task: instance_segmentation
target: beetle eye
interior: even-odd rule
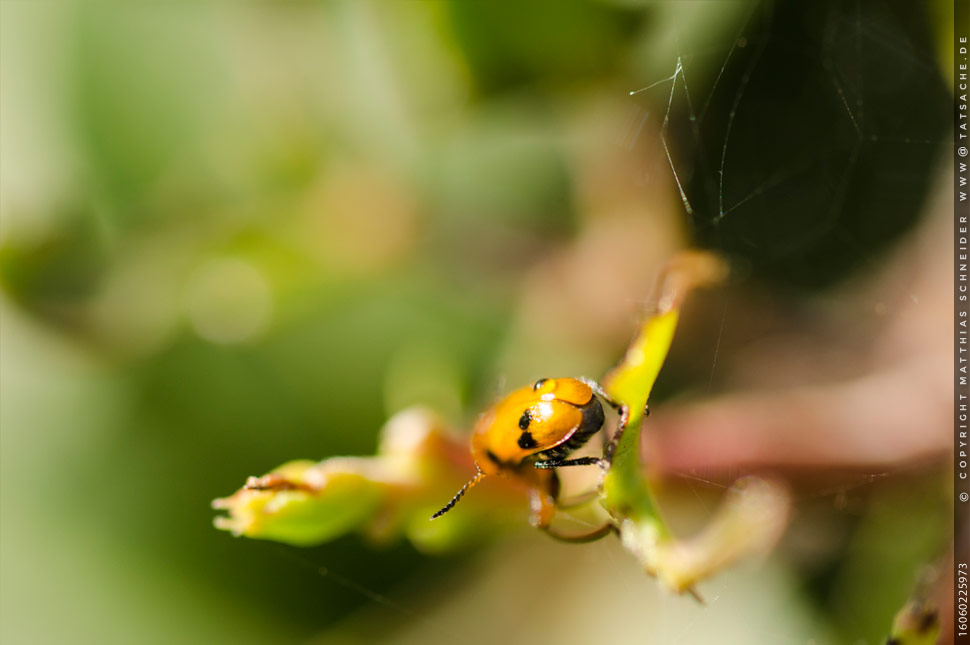
[[[536,381],[533,387],[533,391],[538,391],[548,379],[544,378],[543,378]]]
[[[519,420],[518,424],[520,429],[526,430],[529,426],[531,419],[530,410],[525,410]]]

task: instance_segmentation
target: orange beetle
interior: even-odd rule
[[[476,425],[471,443],[472,451],[478,472],[432,519],[439,517],[453,508],[467,491],[488,475],[499,475],[516,478],[530,485],[532,514],[531,523],[557,537],[570,541],[587,541],[603,536],[612,530],[611,523],[583,535],[565,536],[553,531],[550,526],[557,504],[560,485],[554,468],[571,466],[592,465],[607,467],[629,417],[628,406],[615,403],[597,383],[587,378],[538,379],[533,385],[514,391],[482,415]],[[606,445],[603,458],[594,457],[566,458],[581,447],[604,426],[605,417],[603,408],[597,395],[619,412],[620,417],[614,437]]]

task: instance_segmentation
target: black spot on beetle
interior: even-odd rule
[[[538,391],[542,386],[548,379],[544,378],[542,378],[535,382],[533,389],[534,391]]]
[[[518,424],[520,429],[524,430],[528,429],[529,425],[531,421],[531,415],[529,410],[525,410],[519,420]]]
[[[496,464],[499,464],[500,462],[499,458],[489,449],[490,450],[486,450],[486,458],[487,458],[491,461]]]
[[[531,433],[526,431],[519,436],[517,443],[520,448],[525,449],[530,449],[536,447],[536,442]]]

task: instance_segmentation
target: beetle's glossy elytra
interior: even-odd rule
[[[534,384],[514,391],[482,415],[476,425],[472,440],[472,452],[479,470],[489,475],[516,469],[528,458],[570,443],[578,433],[583,441],[571,449],[578,448],[603,425],[602,407],[589,386],[574,378],[554,379],[541,379]]]
[[[532,385],[514,391],[484,413],[477,422],[471,441],[473,455],[478,472],[433,519],[440,516],[455,506],[468,489],[475,485],[485,476],[498,474],[515,477],[527,483],[536,494],[533,505],[534,523],[544,527],[550,518],[558,493],[558,480],[551,469],[564,466],[599,464],[599,458],[564,459],[583,445],[603,426],[605,418],[603,408],[593,388],[597,384],[573,378],[539,379]]]

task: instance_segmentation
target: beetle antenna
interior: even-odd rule
[[[459,502],[462,497],[468,490],[476,485],[485,475],[485,473],[479,470],[475,477],[465,484],[451,500],[440,510],[434,514],[431,518],[431,521],[441,516],[450,510]]]

